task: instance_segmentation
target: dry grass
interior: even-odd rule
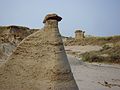
[[[67,46],[80,45],[103,45],[109,43],[115,43],[120,42],[120,35],[116,36],[104,37],[86,37],[85,39],[81,40],[76,40],[74,39],[65,41],[64,44]]]
[[[115,63],[120,64],[120,46],[117,45],[116,47],[116,45],[112,47],[107,46],[103,46],[103,49],[99,51],[95,51],[87,52],[81,55],[83,60],[85,61],[92,62],[98,62],[111,63]]]

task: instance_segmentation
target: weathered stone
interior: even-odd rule
[[[68,61],[64,48],[62,41],[61,36],[58,29],[58,19],[56,18],[50,18],[45,21],[45,25],[43,29],[44,30],[38,31],[24,39],[19,45],[14,53],[10,56],[8,61],[3,65],[0,68],[0,90],[78,90],[78,88],[75,81],[69,65]]]
[[[75,39],[77,40],[81,40],[85,38],[84,33],[86,32],[81,30],[76,30],[75,33]]]
[[[61,17],[56,14],[48,14],[43,21],[43,23],[46,23],[47,20],[52,20],[50,19],[60,21],[63,19]]]
[[[0,64],[4,63],[6,59],[16,48],[19,43],[25,38],[29,35],[39,30],[37,29],[30,29],[26,27],[21,26],[17,26],[13,25],[11,26],[0,26],[0,54],[1,52],[0,57]]]

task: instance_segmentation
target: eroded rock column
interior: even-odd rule
[[[10,57],[6,63],[0,67],[0,90],[78,90],[78,88],[75,81],[69,64],[68,61],[64,48],[60,33],[59,34],[58,23],[62,18],[55,14],[48,14],[45,18],[43,22],[45,24],[44,28],[40,31],[36,32],[33,34],[24,39],[19,45],[15,51]]]
[[[54,81],[52,82],[54,85],[55,90],[78,90],[78,88],[75,81],[73,77],[73,75],[71,71],[70,66],[68,62],[68,61],[65,51],[62,40],[60,33],[59,34],[58,22],[62,20],[63,19],[55,14],[48,14],[45,18],[43,22],[45,24],[44,28],[45,34],[46,32],[49,38],[48,42],[47,42],[52,48],[50,49],[54,48],[52,52],[53,54],[53,56],[50,56],[54,58],[53,60],[52,58],[49,60],[51,61],[49,62],[54,64],[50,67],[48,68],[51,70],[50,73],[52,70],[51,77],[54,77],[50,79]]]

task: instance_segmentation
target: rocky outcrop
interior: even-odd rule
[[[51,17],[44,21],[45,25],[43,29],[34,33],[23,40],[19,45],[15,51],[9,58],[9,59],[5,64],[0,67],[0,89],[3,90],[78,90],[78,88],[72,74],[64,48],[60,33],[59,34],[58,25],[58,20],[59,22],[61,18],[55,14],[54,15],[50,14],[45,17]]]
[[[15,51],[16,46],[26,37],[31,34],[39,30],[37,29],[30,29],[26,27],[19,26],[15,26],[14,25],[10,26],[0,26],[0,64],[6,60],[6,59],[13,51],[14,49]]]
[[[84,35],[85,31],[80,30],[76,30],[75,33],[75,39],[78,40],[82,40],[86,37]]]
[[[0,27],[0,42],[3,43],[9,42],[17,44],[23,39],[27,36],[29,35],[29,31],[28,33],[29,28],[20,26],[2,26],[4,27]]]

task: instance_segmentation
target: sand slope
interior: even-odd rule
[[[80,90],[120,90],[120,67],[119,65],[115,65],[99,64],[95,64],[85,63],[78,59],[73,56],[68,55],[69,62],[71,66],[73,74],[78,85]],[[107,84],[105,84],[105,81],[109,83]]]

